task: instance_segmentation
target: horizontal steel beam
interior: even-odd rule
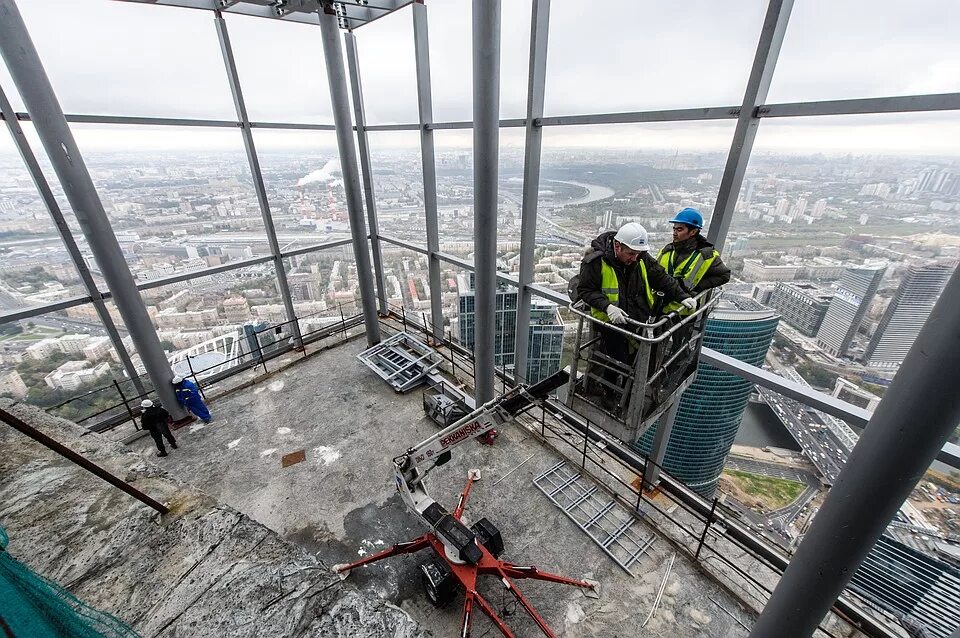
[[[758,107],[756,115],[760,118],[777,118],[864,114],[921,112],[960,110],[960,93],[936,94],[773,104],[765,104]],[[537,123],[542,126],[571,126],[588,125],[721,120],[738,118],[740,107],[728,106],[666,110],[556,116],[542,118]],[[241,123],[231,120],[78,114],[66,114],[67,121],[74,123],[224,128],[239,128]],[[334,124],[321,124],[282,122],[251,122],[251,128],[270,129],[335,131]],[[422,126],[416,123],[368,125],[363,128],[367,132],[418,131]],[[431,130],[447,130],[472,129],[472,121],[437,122],[429,125]],[[526,126],[525,118],[500,119],[500,128],[517,128]],[[27,112],[19,112],[15,115],[19,121],[28,122],[32,119]]]
[[[27,319],[45,314],[62,310],[92,302],[94,300],[88,295],[80,295],[53,303],[44,305],[13,309],[1,314],[0,315],[0,325],[21,320]]]
[[[430,255],[427,247],[403,240],[380,234],[377,236],[379,240],[403,248],[426,255]]]
[[[539,297],[544,298],[565,307],[571,302],[567,295],[553,290],[540,284],[533,283],[526,287],[535,295]]]
[[[70,123],[107,124],[165,126],[228,128],[239,128],[240,123],[232,120],[198,119],[190,118],[176,118],[129,116],[118,116],[87,114],[65,114],[65,119]],[[27,112],[16,112],[17,121],[30,122],[31,118]]]
[[[739,116],[740,106],[723,106],[721,107],[711,107],[646,111],[545,117],[540,120],[541,126],[553,126],[636,123],[735,119]]]
[[[308,24],[316,26],[316,10],[313,5],[319,6],[320,2],[289,2],[287,10],[278,12],[271,3],[264,4],[233,0],[117,0],[127,2],[159,6],[165,6],[212,11],[219,11],[224,14],[235,14]],[[338,2],[343,11],[342,17],[346,22],[346,28],[354,29],[400,9],[414,1],[412,0],[380,0],[375,4],[364,4],[350,0],[342,0]],[[312,10],[297,11],[299,7]]]
[[[279,255],[283,258],[286,258],[325,250],[349,245],[353,242],[351,238],[343,239],[304,247],[288,251],[284,251]]]
[[[139,291],[147,290],[252,266],[272,261],[272,256],[261,256],[254,258],[232,262],[208,268],[188,271],[170,276],[145,282],[138,283],[136,287]],[[70,308],[94,301],[89,295],[81,295],[45,305],[14,309],[4,313],[0,313],[0,325]],[[350,244],[351,239],[343,239],[284,252],[280,253],[282,258],[292,257],[339,247]],[[112,296],[109,291],[101,292],[101,298],[108,301]]]
[[[705,362],[791,399],[840,419],[846,422],[863,428],[867,427],[872,414],[866,410],[778,375],[773,372],[745,363],[709,348],[703,347],[701,353],[701,361]],[[948,442],[938,455],[937,460],[960,470],[960,446]]]
[[[136,288],[141,291],[160,287],[181,282],[240,269],[245,267],[257,265],[269,262],[273,260],[273,256],[267,255],[228,263],[208,268],[187,271],[170,276],[149,281],[137,283]],[[103,298],[109,298],[110,294],[107,292],[103,293]]]
[[[470,271],[474,271],[475,269],[473,262],[467,260],[459,257],[441,252],[437,252],[436,257],[441,260],[467,270]]]
[[[240,122],[232,120],[199,119],[193,118],[175,118],[136,116],[118,116],[87,114],[68,114],[64,116],[68,122],[90,124],[107,124],[192,127],[227,128],[240,128]],[[270,129],[335,131],[336,127],[332,124],[325,124],[282,122],[250,122],[251,128]],[[27,122],[31,121],[30,115],[25,112],[16,112],[17,121]],[[6,119],[0,113],[0,120]]]
[[[335,124],[317,124],[299,123],[277,122],[257,122],[251,121],[249,126],[253,129],[272,129],[295,130],[309,130],[336,131]]]
[[[780,376],[772,372],[743,362],[704,346],[701,356],[701,360],[723,370],[821,411],[860,427],[865,427],[872,415],[868,411],[841,400]]]
[[[865,114],[954,110],[960,110],[960,93],[946,93],[944,94],[934,94],[826,101],[771,104],[765,104],[758,107],[757,116],[762,118],[781,117],[798,117],[832,115]]]

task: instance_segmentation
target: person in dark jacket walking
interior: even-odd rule
[[[648,233],[640,223],[631,222],[624,225],[619,231],[602,233],[591,244],[591,249],[582,260],[576,296],[589,306],[594,317],[605,322],[625,326],[627,318],[644,323],[657,313],[656,292],[663,293],[665,301],[678,303],[687,308],[696,308],[695,302],[648,252]],[[630,350],[626,337],[611,330],[600,329],[601,350],[610,357],[629,364]]]
[[[670,222],[673,226],[673,241],[665,246],[658,255],[657,260],[670,276],[674,277],[684,291],[694,296],[706,290],[718,287],[727,283],[731,277],[731,271],[722,261],[719,253],[712,244],[702,236],[703,218],[698,210],[691,208],[684,208]],[[676,304],[669,304],[664,311],[675,311],[682,315],[688,315],[693,311]]]
[[[159,403],[155,403],[149,399],[145,399],[140,403],[143,410],[141,417],[141,423],[143,427],[149,431],[155,442],[158,449],[157,457],[166,457],[167,453],[165,448],[163,439],[165,438],[173,449],[178,449],[176,441],[171,432],[169,426],[171,420],[171,416]]]

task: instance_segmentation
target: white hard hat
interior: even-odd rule
[[[614,239],[625,245],[629,248],[636,251],[648,251],[648,234],[646,229],[640,223],[634,222],[630,222],[623,225],[615,235]]]
[[[142,408],[149,408],[153,406],[153,402],[152,401],[148,399],[144,399],[140,404]]]
[[[183,377],[179,375],[175,375],[172,380],[172,384],[177,384],[183,381]]]

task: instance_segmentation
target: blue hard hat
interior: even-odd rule
[[[670,220],[670,223],[680,223],[694,227],[699,229],[703,229],[703,218],[700,212],[693,208],[688,207],[678,212],[673,219]]]

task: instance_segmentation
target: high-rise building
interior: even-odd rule
[[[839,282],[834,296],[816,336],[818,345],[834,356],[844,356],[848,349],[878,288],[886,268],[886,263],[875,263],[848,268]]]
[[[531,304],[528,346],[527,381],[532,383],[559,370],[563,341],[563,325],[560,319],[557,304],[534,297]],[[496,325],[494,351],[494,365],[511,372],[515,369],[515,343],[517,319],[518,293],[516,289],[499,284],[496,293],[495,311]],[[475,339],[474,273],[458,277],[458,334],[460,342],[472,350]]]
[[[816,335],[826,313],[832,296],[814,284],[806,282],[778,282],[771,296],[768,304],[780,312],[784,320],[803,334],[812,337]]]
[[[916,264],[910,265],[893,298],[885,311],[871,340],[866,349],[865,358],[868,366],[882,368],[897,368],[902,362],[932,310],[954,269],[954,264],[943,262],[931,262],[924,264]]]
[[[682,395],[663,463],[664,468],[692,489],[707,497],[712,497],[754,385],[742,378],[700,361],[695,381]],[[718,306],[709,317],[703,337],[703,345],[751,365],[760,366],[764,360],[780,318],[775,311],[749,298],[725,293]],[[637,445],[646,455],[651,452],[656,426],[651,428],[642,436]]]

